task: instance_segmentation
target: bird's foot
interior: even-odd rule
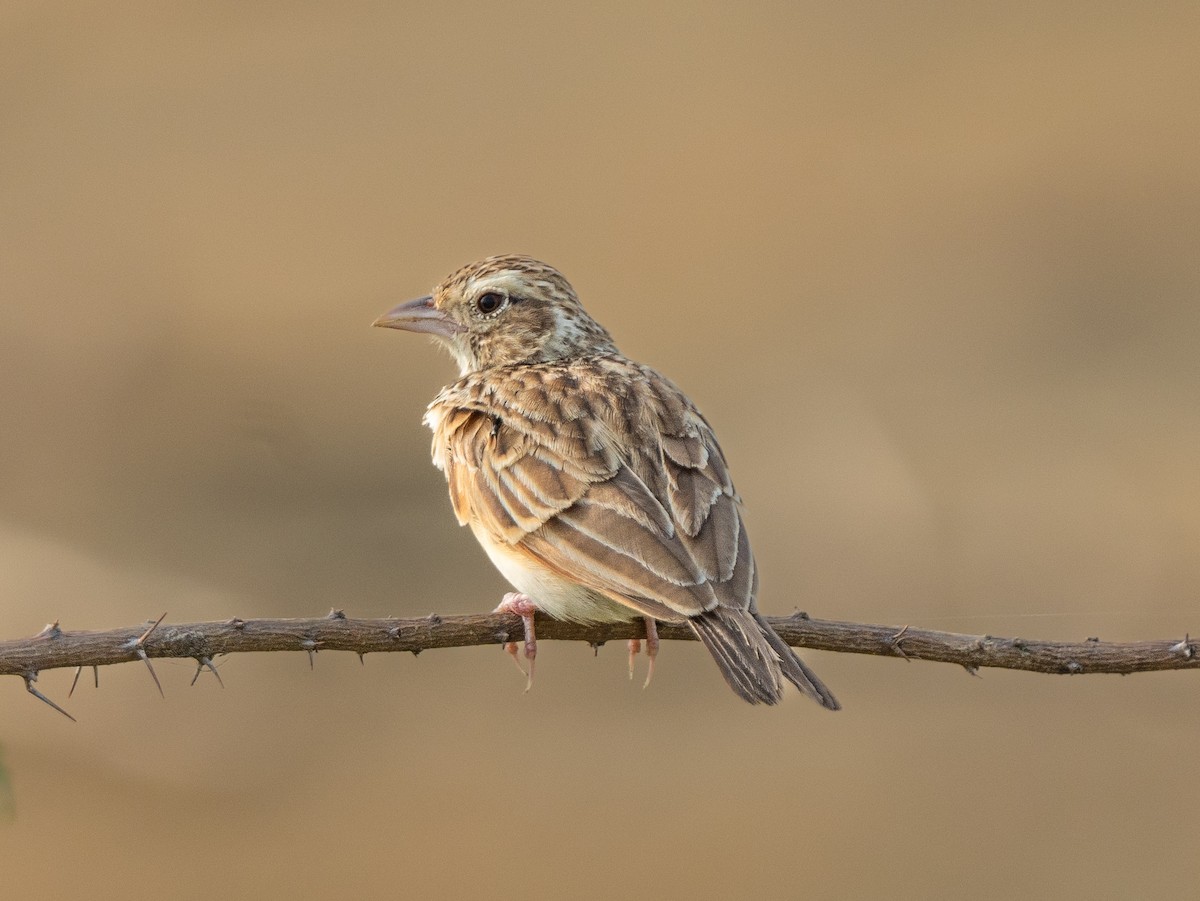
[[[503,647],[511,655],[517,667],[527,677],[526,692],[532,687],[537,650],[534,623],[534,615],[538,609],[532,599],[526,595],[515,592],[505,594],[500,604],[493,612],[498,613],[514,613],[522,618],[524,629],[524,656],[529,662],[529,668],[527,672],[518,660],[518,648],[516,642],[507,642]]]
[[[653,676],[655,663],[659,648],[659,640],[655,620],[650,617],[644,617],[646,636],[646,653],[648,660],[648,670],[646,679],[643,685],[643,689],[649,686]],[[634,674],[634,663],[636,655],[641,651],[641,639],[629,639],[628,645],[629,651],[629,674],[631,681]]]

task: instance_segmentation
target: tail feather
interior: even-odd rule
[[[802,692],[827,709],[837,710],[841,707],[830,691],[799,659],[792,650],[760,615],[751,612],[718,608],[688,619],[689,625],[711,654],[729,685],[740,697],[752,704],[762,703],[772,705],[781,701],[784,677]]]
[[[776,704],[782,696],[782,681],[777,656],[756,624],[749,615],[740,611],[732,612],[718,608],[688,619],[689,624],[713,657],[729,685],[738,695],[751,704],[764,703],[770,705]]]
[[[834,711],[841,709],[841,705],[826,686],[804,663],[760,614],[754,613],[754,617],[767,640],[778,655],[783,675],[804,694],[825,708]]]

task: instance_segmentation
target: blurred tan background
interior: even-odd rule
[[[767,611],[1025,637],[1136,639],[1200,632],[1200,164],[1199,13],[1195,4],[765,3],[550,5],[16,3],[0,15],[0,637],[28,636],[56,617],[69,629],[248,616],[409,615],[490,610],[506,587],[452,515],[419,417],[454,367],[423,339],[368,328],[373,317],[472,259],[497,252],[529,252],[561,267],[628,354],[658,366],[687,389],[717,427],[749,511]],[[1200,833],[1187,801],[1199,773],[1197,674],[1060,678],[809,652],[807,656],[847,708],[834,717],[795,697],[773,711],[741,704],[697,645],[667,645],[649,692],[626,680],[623,650],[546,643],[532,694],[498,649],[387,657],[261,655],[222,660],[225,691],[184,663],[159,663],[165,702],[139,666],[109,668],[66,701],[71,672],[46,672],[38,685],[80,719],[74,725],[27,696],[16,678],[0,684],[0,742],[12,784],[0,845],[6,895],[125,899],[144,890],[175,898],[429,895],[491,897],[1148,897],[1185,887]]]

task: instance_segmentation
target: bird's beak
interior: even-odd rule
[[[449,339],[464,331],[464,328],[435,307],[432,296],[425,296],[408,302],[398,305],[374,321],[373,326],[396,328],[421,333],[428,333],[442,338]]]

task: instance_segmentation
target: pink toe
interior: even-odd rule
[[[501,602],[493,612],[502,613],[511,613],[523,617],[533,616],[538,610],[534,601],[526,595],[514,592],[510,592],[504,595]]]

